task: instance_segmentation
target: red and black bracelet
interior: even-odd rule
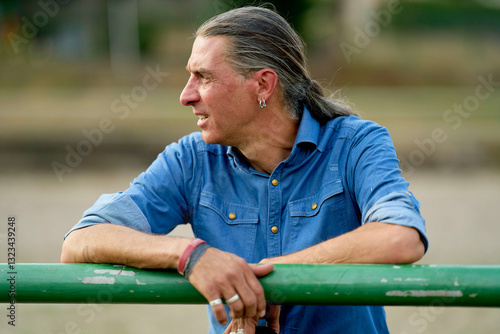
[[[186,248],[179,259],[177,269],[180,274],[187,278],[189,275],[194,265],[205,251],[209,247],[204,240],[198,238],[194,238]]]

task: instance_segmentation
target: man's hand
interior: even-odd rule
[[[229,334],[232,332],[236,332],[240,329],[245,329],[244,334],[255,334],[259,318],[260,317],[256,316],[251,318],[233,318],[231,322],[225,330],[224,334]],[[263,318],[267,321],[267,327],[274,331],[275,333],[279,333],[280,329],[279,321],[280,311],[280,305],[268,305],[266,314]]]
[[[240,298],[229,304],[231,310],[230,316],[234,318],[240,318],[244,317],[249,318],[265,316],[266,310],[266,303],[263,289],[257,278],[269,274],[273,269],[273,264],[257,265],[250,265],[243,259],[233,254],[222,251],[215,248],[209,248],[200,258],[194,267],[189,278],[191,283],[209,302],[220,298],[227,300],[238,294]],[[221,304],[212,306],[212,310],[218,322],[224,325],[228,322],[224,306]]]

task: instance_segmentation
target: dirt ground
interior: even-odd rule
[[[63,236],[100,194],[114,192],[125,189],[130,181],[143,169],[140,165],[126,170],[85,171],[84,166],[76,170],[60,183],[52,172],[23,172],[0,174],[0,230],[0,262],[6,262],[6,243],[7,217],[14,214],[18,221],[17,243],[18,247],[17,261],[28,263],[47,263],[58,262]],[[420,264],[498,264],[500,259],[499,227],[497,226],[496,209],[500,199],[500,170],[471,170],[458,172],[449,170],[421,170],[414,172],[409,179],[412,190],[422,204],[422,214],[426,219],[431,248]],[[19,304],[17,309],[16,328],[7,325],[6,308],[0,306],[0,333],[37,333],[50,334],[73,333],[207,333],[207,318],[204,305],[95,305],[95,317],[81,316],[76,305],[32,304]],[[500,310],[483,308],[403,307],[386,307],[391,333],[400,334],[427,333],[500,333]],[[190,235],[189,230],[179,229],[174,232],[181,235]]]

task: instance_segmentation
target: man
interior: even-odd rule
[[[245,7],[224,13],[209,20],[198,29],[187,68],[191,76],[179,99],[184,106],[191,106],[202,132],[189,135],[166,147],[149,168],[131,183],[130,188],[117,194],[101,196],[65,238],[61,262],[118,263],[141,268],[177,268],[209,301],[210,333],[253,333],[257,325],[266,325],[279,333],[388,333],[383,308],[370,306],[287,306],[266,308],[263,290],[256,277],[268,274],[276,263],[411,263],[420,259],[427,248],[424,222],[419,212],[419,203],[408,190],[408,183],[401,177],[393,144],[386,130],[374,123],[358,119],[341,103],[324,97],[320,86],[311,79],[306,67],[303,43],[285,20],[271,10],[254,7]],[[166,236],[176,225],[190,223],[197,240]],[[228,326],[228,312],[232,319]]]

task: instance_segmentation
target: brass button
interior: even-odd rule
[[[279,180],[273,179],[271,183],[272,183],[273,186],[277,186],[279,182],[277,181]]]
[[[314,211],[317,207],[318,206],[317,203],[313,203],[311,207]]]
[[[278,227],[276,226],[272,226],[271,228],[271,232],[275,234],[278,233]]]
[[[228,217],[230,218],[228,219],[234,220],[236,218],[236,214],[232,212],[230,213],[229,213]]]

